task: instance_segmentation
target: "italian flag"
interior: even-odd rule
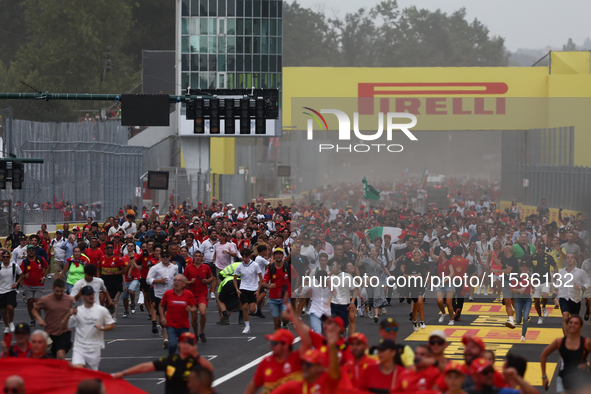
[[[374,227],[367,232],[371,240],[378,236],[383,239],[383,235],[390,235],[392,239],[392,242],[398,241],[399,239],[403,239],[407,234],[407,232],[397,227]]]

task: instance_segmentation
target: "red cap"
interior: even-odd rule
[[[445,373],[452,371],[456,371],[462,373],[464,373],[465,369],[465,364],[460,363],[455,361],[449,361],[443,371]]]
[[[366,345],[368,345],[368,341],[366,336],[362,333],[356,332],[358,333],[351,334],[347,339],[348,343],[351,343],[351,341],[356,340],[358,340],[362,342]]]
[[[484,351],[486,348],[486,347],[482,339],[478,337],[474,337],[470,335],[466,335],[462,337],[462,342],[465,346],[466,345],[470,342],[473,342],[478,346]]]
[[[72,231],[80,231],[80,230],[79,226],[74,226],[72,229]]]
[[[465,232],[461,234],[461,236],[466,238],[470,238],[470,237],[469,233]]]
[[[198,205],[203,205],[203,203],[202,202],[198,202]]]
[[[469,369],[471,375],[483,372],[485,370],[488,368],[493,368],[492,364],[486,359],[483,357],[479,357],[471,362]]]
[[[364,207],[366,206],[362,204],[361,206],[360,204],[360,209],[366,208]]]
[[[321,319],[322,322],[327,321],[327,320],[336,323],[343,331],[345,328],[344,322],[342,318],[338,316],[334,317],[325,315],[323,315]]]
[[[189,342],[193,345],[197,343],[196,337],[193,333],[189,332],[185,332],[180,335],[178,339],[178,342]]]
[[[302,360],[312,364],[316,364],[325,365],[327,360],[324,353],[317,349],[309,349],[301,356]]]
[[[288,345],[292,345],[294,340],[294,336],[289,330],[285,329],[279,329],[272,334],[268,334],[264,337],[270,341],[277,341],[286,343]]]
[[[464,205],[464,202],[459,202],[459,205]]]

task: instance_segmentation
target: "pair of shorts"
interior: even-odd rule
[[[480,264],[477,264],[477,275],[480,276],[488,273],[488,268]]]
[[[575,302],[570,299],[563,298],[559,298],[559,303],[562,314],[567,312],[571,315],[579,315],[579,314],[581,307],[581,302]]]
[[[140,284],[140,289],[141,291],[149,293],[151,288],[151,286],[146,282],[146,278],[140,278],[139,282]]]
[[[204,294],[196,296],[194,294],[195,301],[197,305],[204,304],[207,306],[209,301],[209,298],[207,293]]]
[[[210,267],[212,274],[212,275],[214,278],[218,275],[218,271],[216,265],[211,262],[209,263],[205,263]]]
[[[240,296],[240,301],[243,305],[246,304],[256,303],[257,302],[257,298],[255,295],[255,291],[245,290],[240,290],[241,295]]]
[[[444,295],[449,292],[455,292],[455,288],[452,286],[437,286],[439,287],[435,287],[435,291],[438,292],[444,293]]]
[[[101,354],[101,350],[99,349],[91,352],[85,351],[84,352],[74,348],[71,362],[75,365],[82,365],[89,369],[93,370],[98,371],[100,360]]]
[[[510,299],[514,298],[514,294],[511,290],[511,288],[506,282],[505,285],[502,289],[502,294],[504,299]]]
[[[63,271],[64,267],[64,262],[62,261],[54,260],[53,262],[54,272],[59,272]]]
[[[59,335],[49,335],[52,341],[51,348],[51,352],[52,358],[56,358],[58,350],[64,350],[66,354],[71,349],[72,345],[71,338],[71,331],[67,331]]]
[[[122,292],[123,287],[123,283],[105,283],[105,286],[112,300],[116,297],[118,293]]]
[[[336,304],[332,303],[330,304],[331,310],[331,315],[334,316],[339,316],[343,320],[345,328],[347,328],[349,321],[349,313],[348,309],[349,305]]]
[[[227,310],[232,310],[239,305],[239,300],[234,286],[233,281],[228,281],[220,290],[218,296],[218,300],[226,305]]]
[[[412,289],[409,293],[409,297],[410,297],[412,301],[416,303],[420,297],[424,297],[425,293],[426,292],[424,288],[419,288],[415,289]]]
[[[31,299],[37,299],[37,300],[42,298],[44,294],[44,287],[42,286],[30,286],[24,285],[23,288],[25,299],[27,302]]]
[[[128,299],[129,297],[129,291],[136,293],[140,284],[139,285],[139,280],[135,279],[130,282],[126,283],[126,291],[122,293],[121,299]]]
[[[540,298],[542,295],[542,293],[550,294],[550,287],[548,284],[544,283],[543,283],[535,287],[535,292],[534,290],[533,296],[535,299]]]
[[[279,317],[281,316],[281,312],[286,311],[286,307],[282,299],[269,299],[269,307],[273,318]]]
[[[0,294],[0,309],[6,309],[9,305],[13,307],[14,308],[16,308],[17,304],[16,291],[10,291],[10,292],[2,294]]]
[[[151,299],[154,305],[154,306],[157,316],[160,316],[159,310],[159,306],[161,301],[161,298],[155,297],[155,296],[152,291]]]

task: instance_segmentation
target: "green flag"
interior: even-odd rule
[[[362,181],[364,185],[364,198],[368,200],[379,200],[380,196],[380,192],[377,190],[372,186],[367,183],[366,177],[364,177]]]

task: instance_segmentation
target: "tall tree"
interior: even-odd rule
[[[577,49],[577,47],[572,38],[569,38],[567,44],[563,45],[563,51],[576,51]]]
[[[26,41],[21,37],[26,37],[27,32],[24,17],[24,12],[21,1],[13,0],[0,0],[0,30],[0,61],[7,67],[14,58],[20,47]]]

